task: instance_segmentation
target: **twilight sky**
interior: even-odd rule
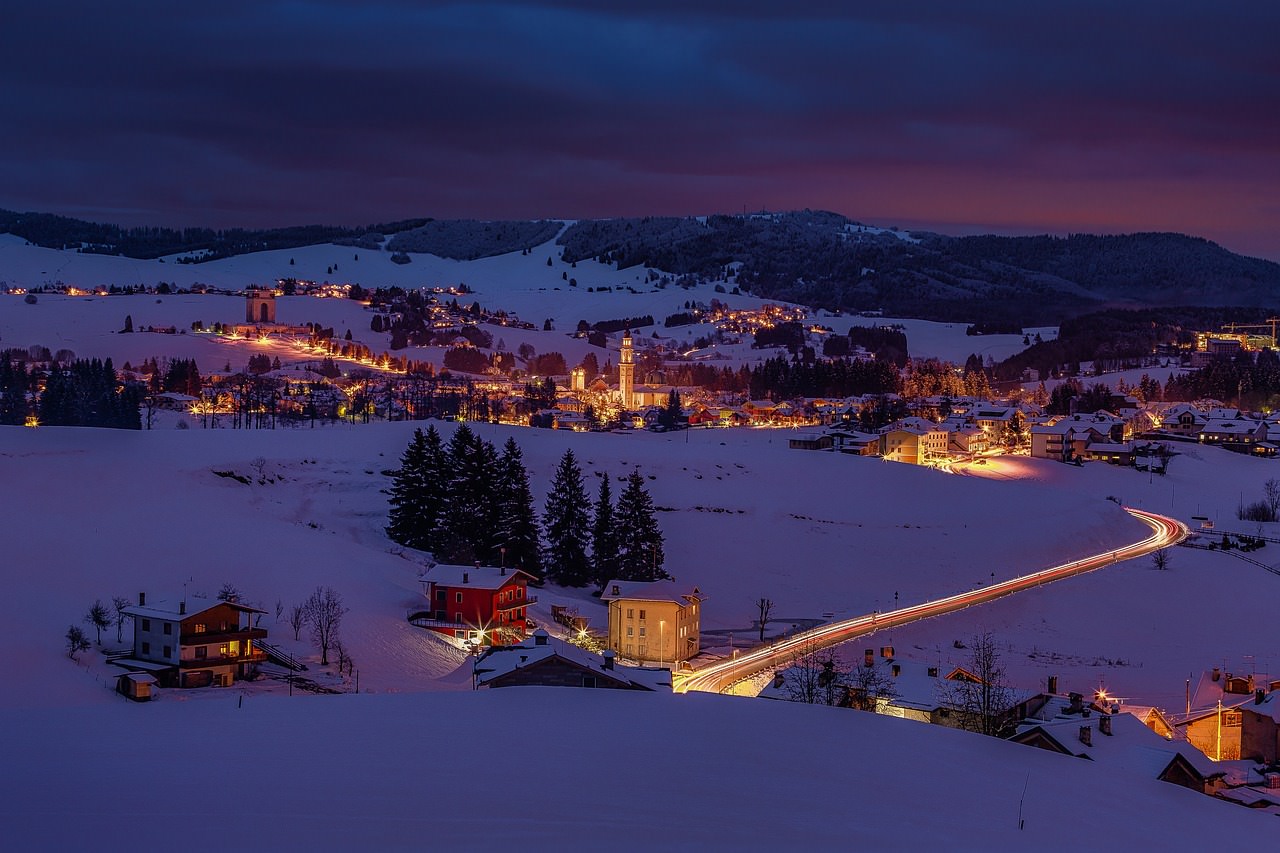
[[[63,0],[6,8],[0,47],[0,208],[47,211],[123,224],[212,225],[358,224],[411,216],[504,218],[703,213],[822,207],[868,222],[957,233],[1175,230],[1210,237],[1235,250],[1280,260],[1280,4],[1266,0],[1191,3],[1180,0],[1079,0],[1068,5],[1019,0],[767,3],[750,0],[651,0],[642,4],[573,0],[522,3],[334,2],[316,0],[158,4]]]

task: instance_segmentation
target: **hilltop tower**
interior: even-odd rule
[[[632,337],[629,329],[626,329],[622,338],[619,365],[619,394],[621,406],[628,411],[633,408],[634,390],[634,367],[632,346],[633,344]]]
[[[275,303],[275,296],[273,290],[251,287],[246,292],[246,322],[253,324],[275,324],[276,320]]]

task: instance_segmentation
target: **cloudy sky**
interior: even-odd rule
[[[1235,250],[1280,260],[1280,5],[1269,0],[1212,4],[1164,0],[1079,0],[1068,5],[1011,0],[774,3],[661,0],[630,4],[591,0],[529,3],[327,2],[108,3],[63,0],[7,8],[0,36],[0,208],[49,211],[127,224],[210,225],[358,224],[412,216],[506,218],[702,213],[823,207],[875,224],[933,228],[947,233],[1175,230],[1210,237]]]

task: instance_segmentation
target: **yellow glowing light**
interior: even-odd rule
[[[38,416],[34,415],[28,415],[25,419],[24,426],[33,428],[39,426]]]

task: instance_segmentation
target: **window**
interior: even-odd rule
[[[626,630],[626,636],[630,638],[631,637],[633,636],[633,631],[634,631],[633,627],[629,626],[628,626]]]
[[[634,618],[634,608],[628,608],[626,612],[626,618],[630,619]]]
[[[223,657],[230,655],[230,647],[226,644],[222,644],[219,648],[219,652]]]
[[[141,630],[145,632],[151,631],[151,625],[149,619],[142,619],[142,625]]]
[[[585,688],[596,688],[596,678],[592,675],[584,675],[582,678],[582,686]]]
[[[639,628],[639,636],[643,638],[644,637],[646,636],[646,628],[642,626],[642,627]]]
[[[456,603],[462,603],[463,599],[463,593],[459,591],[455,593],[455,599]]]
[[[172,622],[163,622],[163,634],[168,635],[172,634]]]
[[[646,618],[646,612],[644,609],[640,609],[639,614],[639,619],[641,620],[645,620]]]
[[[163,648],[163,657],[167,659],[171,657],[172,650],[172,646],[165,645]]]
[[[146,655],[150,654],[150,646],[149,642],[143,642],[141,645],[141,650],[142,654]]]
[[[464,639],[465,632],[460,630],[455,630],[454,633],[455,638],[460,639]]]
[[[442,603],[446,601],[446,594],[445,590],[441,589],[436,591],[437,602],[438,601]]]
[[[203,646],[198,646],[195,650],[195,658],[199,659],[203,659],[207,658],[207,647]]]
[[[193,627],[193,633],[197,634],[201,634],[207,632],[207,626],[202,623],[196,623]]]

